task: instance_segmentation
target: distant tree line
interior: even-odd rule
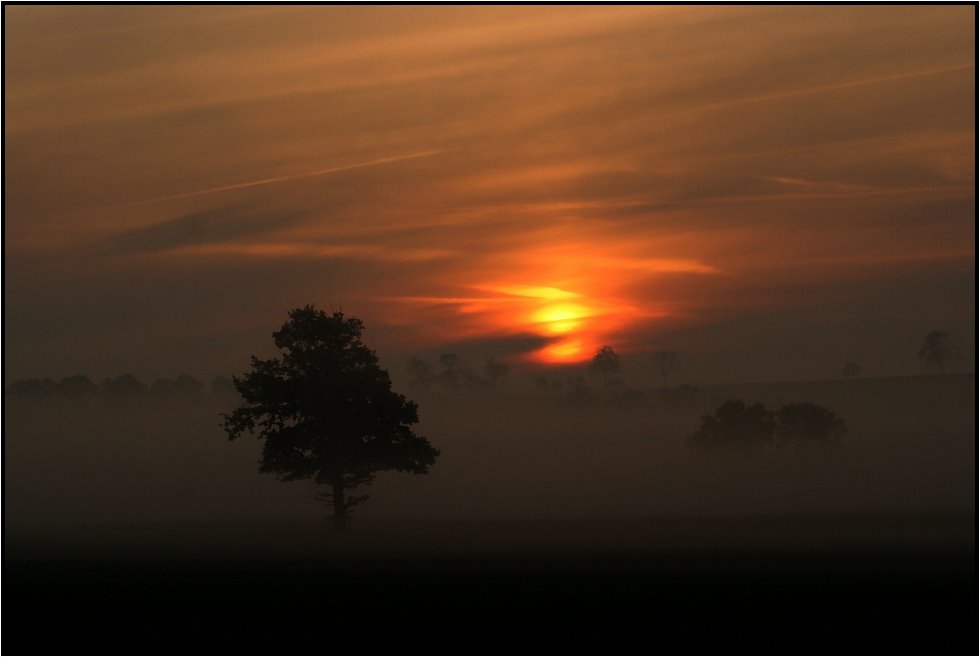
[[[160,378],[147,385],[131,374],[105,378],[101,384],[96,384],[87,376],[79,374],[56,381],[50,378],[36,378],[17,380],[7,388],[6,393],[10,397],[22,399],[92,399],[99,398],[118,399],[153,398],[180,401],[194,401],[208,396],[233,396],[238,394],[230,377],[220,375],[213,378],[207,387],[204,382],[184,373],[174,379]]]
[[[408,370],[411,387],[417,391],[448,390],[483,390],[497,388],[505,384],[510,370],[508,366],[491,356],[486,359],[481,372],[475,370],[464,364],[456,353],[442,353],[438,359],[438,365],[433,365],[419,357],[411,357],[408,362]]]
[[[619,354],[610,345],[602,345],[588,363],[587,376],[582,374],[567,375],[562,378],[551,378],[542,375],[534,378],[532,384],[535,392],[556,397],[564,405],[576,407],[599,402],[624,407],[639,407],[647,405],[652,399],[646,391],[629,386],[622,375],[623,363]],[[679,357],[675,351],[661,351],[653,354],[650,365],[665,383],[656,395],[663,404],[669,406],[687,406],[695,403],[701,398],[698,387],[687,384],[668,386],[668,382],[678,369]]]

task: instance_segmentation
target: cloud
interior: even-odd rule
[[[177,247],[162,253],[168,257],[209,257],[224,256],[260,259],[319,258],[352,258],[390,262],[415,263],[448,259],[455,257],[457,253],[448,249],[428,248],[394,248],[370,244],[328,244],[283,242],[236,243],[208,243]]]
[[[236,238],[260,235],[293,224],[303,217],[301,212],[261,212],[236,206],[228,206],[199,211],[148,226],[119,233],[104,240],[100,245],[100,252],[112,255],[137,255],[205,245],[214,245]]]
[[[500,357],[520,357],[544,348],[561,340],[551,336],[544,336],[531,333],[517,333],[508,335],[478,337],[462,340],[450,340],[440,345],[438,349],[429,351],[443,353],[456,353],[471,366],[477,366],[482,365],[484,359],[491,356]]]

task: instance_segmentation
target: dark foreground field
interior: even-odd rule
[[[516,384],[491,395],[421,395],[422,430],[443,453],[429,475],[381,474],[343,537],[330,534],[314,489],[305,482],[285,484],[257,472],[257,441],[228,442],[217,421],[234,400],[207,398],[185,405],[159,401],[26,402],[5,404],[3,653],[261,653],[265,654],[582,653],[977,654],[978,583],[976,529],[976,376],[946,376],[702,388],[690,402],[664,401],[651,386],[645,401],[625,405],[607,395],[571,404],[558,393],[534,394]],[[702,453],[685,444],[701,416],[729,397],[763,402],[771,408],[796,400],[825,404],[847,421],[848,434],[834,445],[782,445]]]
[[[225,551],[203,533],[171,536],[164,553],[155,549],[150,535],[100,550],[97,541],[60,545],[34,543],[9,546],[4,572],[4,653],[223,652],[376,654],[381,653],[774,653],[969,654],[977,652],[977,565],[972,516],[883,517],[630,521],[604,521],[587,526],[567,522],[362,528],[340,539],[296,526],[273,526],[254,534],[243,529]],[[581,540],[603,532],[609,540]],[[220,536],[235,536],[225,527]]]

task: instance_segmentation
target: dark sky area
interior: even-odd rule
[[[384,7],[5,7],[5,377],[135,374],[145,380],[185,372],[201,377],[243,371],[250,353],[265,354],[288,309],[308,303],[341,309],[366,321],[365,339],[398,374],[408,354],[452,351],[501,357],[517,368],[582,361],[606,343],[636,364],[662,348],[681,352],[685,378],[703,383],[834,378],[845,360],[858,360],[867,376],[917,373],[916,350],[929,329],[944,328],[960,343],[961,357],[950,369],[972,370],[975,359],[975,7],[856,7]]]

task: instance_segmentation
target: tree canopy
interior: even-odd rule
[[[618,356],[611,346],[604,345],[594,355],[591,362],[591,371],[602,374],[604,383],[608,384],[608,377],[612,374],[617,373],[621,367],[620,361]]]
[[[255,433],[263,442],[259,471],[274,474],[282,481],[309,479],[326,488],[323,497],[333,503],[334,527],[343,528],[350,508],[367,497],[347,497],[347,493],[372,481],[377,471],[392,470],[423,474],[433,465],[439,453],[425,438],[416,435],[411,427],[418,422],[418,405],[392,390],[388,373],[380,367],[375,352],[361,342],[363,324],[358,318],[347,318],[340,312],[326,313],[310,305],[289,311],[289,320],[272,336],[281,356],[265,360],[252,356],[252,370],[232,380],[243,401],[232,413],[223,416],[225,430],[232,441],[244,433]]]
[[[805,402],[784,404],[775,414],[760,403],[748,404],[739,399],[726,400],[714,413],[702,416],[701,425],[697,432],[688,438],[690,445],[701,447],[728,446],[732,447],[771,444],[777,438],[783,442],[794,441],[800,443],[835,443],[847,433],[846,423],[831,410],[813,403]]]
[[[956,350],[948,333],[941,330],[932,330],[924,337],[922,345],[917,355],[923,359],[928,369],[937,369],[941,372],[945,371],[946,364],[948,360],[956,356]]]
[[[666,387],[668,377],[677,369],[678,361],[678,356],[676,352],[672,351],[658,351],[653,356],[653,364],[662,377],[664,386]]]

